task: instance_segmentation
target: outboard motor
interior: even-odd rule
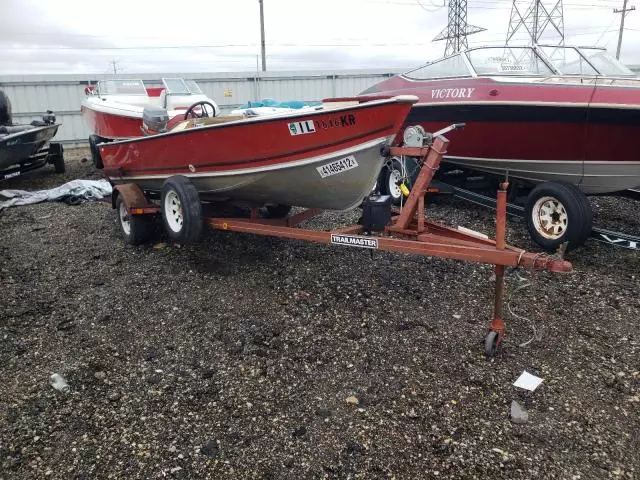
[[[145,107],[143,110],[143,122],[142,131],[147,135],[151,135],[166,132],[169,118],[167,110],[159,107]]]
[[[0,126],[12,126],[12,112],[11,103],[7,95],[0,89]]]
[[[43,122],[48,125],[50,125],[55,124],[56,120],[56,117],[52,110],[47,110],[45,114],[43,116]]]

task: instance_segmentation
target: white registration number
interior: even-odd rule
[[[350,156],[343,158],[321,166],[317,167],[317,170],[322,178],[324,178],[350,170],[358,167],[358,164],[354,156],[350,155]]]

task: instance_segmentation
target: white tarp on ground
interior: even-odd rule
[[[73,180],[53,189],[36,191],[14,190],[0,190],[0,211],[6,208],[13,206],[32,204],[44,202],[62,201],[68,204],[77,204],[89,201],[99,200],[112,193],[112,188],[108,181],[104,180]]]

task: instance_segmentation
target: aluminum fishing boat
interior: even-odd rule
[[[101,81],[95,86],[85,87],[85,98],[82,103],[81,110],[84,119],[93,135],[106,139],[117,139],[143,136],[142,128],[143,110],[148,107],[157,107],[166,110],[169,119],[176,123],[194,111],[199,114],[203,113],[211,117],[218,115],[220,111],[215,101],[205,95],[195,81],[178,78],[162,78],[163,87],[147,87],[141,79],[118,79]],[[92,146],[96,143],[96,139],[89,139]]]
[[[190,119],[181,122],[166,132],[139,138],[100,143],[97,147],[105,174],[113,184],[134,183],[146,192],[161,192],[165,181],[171,177],[184,176],[194,185],[201,199],[228,199],[252,202],[326,209],[345,210],[358,206],[372,190],[384,161],[382,149],[393,141],[417,97],[404,95],[387,98],[366,99],[331,99],[311,110],[247,118],[235,116]],[[166,119],[160,115],[144,117],[150,120],[144,127],[152,131],[164,132]]]
[[[60,173],[65,169],[61,146],[57,143],[55,148],[50,148],[52,138],[55,136],[60,126],[56,121],[55,115],[49,110],[41,120],[35,120],[29,124],[13,124],[11,104],[5,93],[0,90],[0,180],[16,176],[49,163],[54,164],[55,170]]]
[[[410,94],[420,97],[407,119],[408,124],[419,124],[427,131],[434,131],[451,122],[466,122],[466,129],[452,134],[452,144],[445,161],[460,167],[503,175],[508,172],[509,176],[535,184],[552,181],[571,183],[587,194],[606,194],[640,186],[640,144],[636,138],[640,133],[640,82],[629,69],[601,49],[551,46],[522,47],[487,47],[473,48],[430,63],[378,83],[365,90],[362,95],[389,95]]]

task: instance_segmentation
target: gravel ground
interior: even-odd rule
[[[592,242],[567,256],[576,270],[568,275],[523,271],[517,273],[532,285],[524,289],[516,274],[509,275],[508,337],[502,355],[491,361],[485,360],[481,343],[491,314],[491,267],[376,251],[373,259],[365,251],[225,232],[208,232],[200,245],[179,248],[162,244],[133,247],[123,244],[110,204],[96,203],[77,206],[45,204],[13,208],[1,213],[0,280],[3,289],[0,301],[0,479],[305,478],[551,478],[574,479],[640,478],[640,254]],[[66,152],[68,171],[63,177],[45,169],[3,183],[2,188],[45,188],[73,178],[97,178],[84,150]],[[439,199],[430,206],[432,216],[494,235],[492,213],[449,199]],[[595,201],[596,218],[611,227],[640,232],[637,203],[603,196]],[[535,392],[526,396],[510,385],[524,369],[545,379]],[[509,222],[509,242],[534,250],[521,222]],[[517,425],[508,416],[512,399],[528,408],[529,422]],[[51,373],[64,375],[72,389],[66,395],[48,385]],[[333,214],[309,222],[317,227],[352,220],[353,215]]]

